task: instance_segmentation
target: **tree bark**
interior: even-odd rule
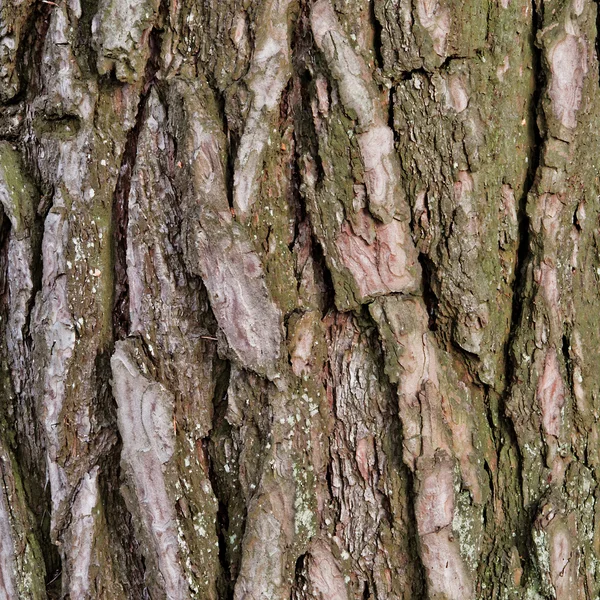
[[[600,465],[600,228],[600,107],[596,3],[589,0],[180,0],[0,0],[0,497],[0,598],[334,600],[596,599],[600,593],[600,529],[596,470]]]

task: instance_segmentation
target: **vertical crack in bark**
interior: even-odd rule
[[[145,68],[145,77],[135,119],[135,125],[128,134],[115,189],[113,202],[114,262],[114,280],[113,321],[114,339],[118,340],[126,338],[130,330],[129,302],[129,285],[127,275],[127,243],[128,205],[132,174],[136,164],[138,139],[144,115],[145,108],[158,71],[161,45],[159,29],[154,28],[149,36],[150,56]]]
[[[373,44],[376,68],[383,69],[384,67],[384,62],[382,48],[382,37],[383,27],[376,14],[375,9],[375,4],[373,0],[369,0],[369,15],[373,31]]]
[[[219,464],[218,450],[223,442],[222,432],[217,430],[219,422],[227,427],[225,420],[225,415],[227,408],[227,391],[230,381],[231,365],[227,363],[223,375],[216,384],[213,402],[214,409],[213,426],[206,441],[208,446],[208,468],[207,475],[218,503],[216,522],[216,531],[219,545],[218,549],[220,568],[218,581],[219,597],[225,600],[232,600],[237,572],[239,565],[234,563],[232,550],[233,544],[227,539],[230,521],[229,506],[231,488],[221,481],[217,466],[223,469],[224,465]]]
[[[438,329],[437,321],[438,309],[438,299],[433,289],[432,281],[435,276],[435,267],[432,260],[425,253],[419,253],[419,261],[421,265],[422,275],[423,299],[425,303],[429,317],[428,324],[429,331],[436,332]]]
[[[20,594],[27,578],[32,578],[32,584],[40,585],[45,574],[44,561],[49,568],[57,562],[50,542],[48,528],[43,527],[45,504],[48,498],[43,485],[44,468],[39,460],[39,452],[44,446],[38,435],[36,412],[30,382],[35,373],[30,366],[29,320],[36,289],[35,264],[39,249],[39,219],[34,210],[38,201],[37,190],[30,179],[28,171],[16,146],[1,141],[0,151],[0,325],[2,332],[0,376],[0,460],[5,468],[6,496],[11,514],[10,523],[4,523],[10,533],[5,542],[12,545],[1,552],[7,558],[14,553],[16,584]],[[31,547],[39,545],[43,548],[43,555],[31,557]],[[22,555],[29,552],[29,561],[24,563]]]
[[[27,98],[29,91],[29,84],[36,79],[36,68],[30,69],[29,64],[40,65],[42,58],[42,52],[53,6],[48,3],[34,2],[30,9],[31,11],[25,24],[18,47],[15,59],[15,69],[20,79],[18,92],[8,100],[2,102],[2,106],[15,106]]]
[[[50,537],[50,513],[47,509],[50,499],[49,485],[44,485],[45,469],[43,458],[37,451],[43,452],[44,444],[35,402],[30,391],[20,400],[15,396],[14,403],[21,401],[25,406],[25,414],[14,413],[14,427],[15,431],[14,458],[19,472],[28,474],[22,479],[27,502],[35,517],[36,525],[35,535],[40,546],[45,567],[48,590],[60,590],[60,580],[56,574],[61,572],[60,556]],[[36,1],[31,8],[16,55],[16,66],[20,79],[20,89],[5,106],[15,106],[34,97],[39,82],[45,41],[48,33],[53,6]],[[32,289],[24,315],[23,336],[23,344],[30,352],[32,344],[31,319],[36,296],[42,287],[42,273],[41,234],[46,212],[51,203],[40,202],[30,234],[32,255],[31,272]],[[28,167],[33,169],[36,184],[43,187],[35,160],[28,156]],[[22,122],[15,132],[14,144],[20,146],[19,150],[27,154],[29,149],[27,145],[22,145],[17,141],[22,135]],[[7,325],[7,319],[3,319],[3,324]],[[8,244],[8,231],[6,240]]]
[[[134,125],[127,135],[113,197],[112,211],[113,283],[113,342],[125,339],[130,331],[129,294],[129,285],[127,273],[127,240],[129,195],[131,187],[131,179],[137,158],[138,142],[147,103],[158,71],[161,46],[161,31],[156,27],[151,30],[148,40],[150,54],[144,70],[144,82],[141,89]],[[116,407],[113,393],[107,385],[107,404],[118,440],[102,460],[103,467],[100,479],[100,496],[106,511],[106,524],[108,529],[120,542],[115,548],[121,571],[127,574],[121,582],[128,597],[144,597],[147,593],[144,581],[145,563],[129,512],[120,489],[123,476],[120,461],[123,449],[122,440],[116,425]],[[110,381],[110,370],[109,355],[112,350],[104,356],[104,381]],[[91,22],[92,15],[88,15]]]
[[[226,107],[227,100],[224,93],[213,76],[209,72],[197,72],[200,78],[206,77],[206,80],[214,98],[221,124],[221,128],[225,138],[227,141],[225,150],[226,158],[224,165],[224,181],[228,204],[232,214],[235,214],[234,203],[234,187],[235,161],[240,143],[240,135],[236,130],[230,127]]]
[[[291,592],[291,600],[295,600],[299,598],[304,598],[303,592],[306,588],[307,584],[306,575],[306,561],[307,555],[303,554],[297,558],[295,566],[294,576],[294,580]]]
[[[519,200],[517,209],[518,229],[518,241],[514,280],[512,286],[512,304],[510,330],[505,347],[505,374],[506,390],[499,398],[498,409],[498,417],[502,428],[498,435],[493,428],[496,448],[500,449],[502,437],[506,435],[510,441],[511,448],[515,450],[517,461],[517,478],[519,489],[519,498],[522,508],[516,515],[516,539],[524,566],[524,579],[533,576],[534,562],[531,552],[534,547],[532,536],[532,521],[535,515],[535,507],[527,509],[524,505],[524,461],[515,426],[507,410],[507,403],[513,392],[517,368],[520,358],[515,355],[514,346],[521,327],[525,302],[526,272],[531,260],[530,220],[527,211],[528,199],[535,186],[541,159],[543,138],[540,131],[541,107],[541,97],[546,84],[542,64],[542,54],[536,43],[536,35],[540,28],[541,17],[538,11],[537,0],[531,0],[532,20],[531,38],[532,64],[535,87],[531,96],[528,122],[530,149],[528,174],[525,181],[523,192]]]

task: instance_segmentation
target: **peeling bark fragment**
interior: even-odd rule
[[[550,63],[551,75],[549,94],[555,116],[562,125],[569,129],[574,129],[577,124],[576,116],[581,103],[582,96],[583,82],[588,70],[587,63],[587,51],[585,42],[575,35],[567,33],[566,37],[555,45],[548,53],[548,59]]]
[[[41,408],[47,443],[47,465],[52,497],[52,533],[56,536],[67,508],[64,503],[71,491],[63,468],[59,463],[62,446],[63,415],[62,411],[67,393],[65,377],[74,351],[76,338],[74,321],[68,303],[66,278],[64,274],[67,268],[65,251],[67,246],[68,223],[64,206],[60,206],[61,200],[59,195],[55,200],[55,205],[46,218],[42,249],[44,269],[42,280],[42,292],[38,295],[32,315],[32,321],[38,333],[36,337],[33,354],[42,363],[38,367],[43,400]]]
[[[291,74],[288,14],[291,0],[271,0],[263,5],[262,18],[263,22],[259,29],[246,82],[252,97],[236,159],[234,175],[233,202],[237,214],[242,217],[248,215],[259,190],[259,177],[274,118],[277,113],[281,96]]]
[[[327,318],[330,379],[326,388],[330,390],[332,419],[329,447],[326,457],[329,464],[329,493],[323,501],[321,520],[324,531],[331,531],[326,525],[333,520],[336,525],[331,549],[339,552],[342,560],[336,561],[343,574],[353,574],[345,581],[348,597],[359,595],[372,576],[383,598],[408,598],[421,592],[421,581],[411,546],[410,524],[407,519],[409,498],[406,486],[406,473],[398,460],[397,449],[399,443],[398,418],[394,405],[396,401],[385,382],[379,361],[381,355],[374,350],[374,332],[362,328],[359,320],[349,314],[331,315]],[[378,508],[383,502],[390,510],[382,512]],[[385,551],[390,543],[396,548],[393,553]],[[329,494],[334,504],[330,507]],[[309,584],[311,570],[309,561]]]
[[[245,239],[237,225],[222,220],[212,221],[205,219],[206,229],[198,231],[193,242],[195,246],[193,251],[198,257],[202,257],[199,268],[208,291],[212,309],[235,357],[245,366],[275,377],[280,351],[280,314],[270,298],[264,283],[261,265],[249,242]]]
[[[9,283],[10,304],[6,335],[6,340],[13,384],[15,393],[19,394],[23,392],[28,378],[28,368],[29,350],[26,346],[24,338],[28,312],[33,293],[33,281],[32,276],[34,260],[31,237],[27,236],[23,239],[18,239],[17,235],[11,232],[11,238],[9,242],[9,262],[7,272]]]
[[[588,20],[593,19],[590,2],[567,3],[558,10],[555,10],[544,19],[544,28],[538,33],[538,43],[543,51],[544,65],[548,79],[548,84],[543,104],[549,135],[560,140],[571,142],[578,123],[578,115],[582,100],[582,96],[591,58],[589,45],[590,33],[586,33]]]
[[[320,0],[313,5],[311,13],[311,25],[316,44],[323,53],[332,74],[338,83],[340,95],[345,108],[356,115],[360,129],[357,136],[365,172],[365,180],[370,212],[384,223],[389,223],[396,214],[403,213],[405,208],[405,200],[399,185],[399,165],[393,142],[393,132],[386,124],[386,120],[378,100],[378,94],[371,75],[362,57],[356,54],[336,17],[329,0]]]
[[[446,54],[447,39],[450,31],[451,20],[451,16],[447,7],[441,6],[439,0],[418,0],[417,5],[417,14],[420,22],[430,35],[433,43],[433,48],[437,55],[444,58]]]
[[[557,528],[551,535],[551,556],[550,560],[551,572],[551,577],[556,593],[557,600],[565,600],[576,597],[578,591],[577,586],[575,558],[571,543],[572,538],[570,532]]]
[[[453,74],[448,79],[447,89],[448,97],[447,99],[449,104],[457,114],[462,113],[467,107],[469,103],[469,95],[462,77],[458,74]],[[470,192],[473,189],[471,180]]]
[[[319,337],[316,330],[319,326],[319,317],[315,311],[308,311],[302,315],[293,328],[293,332],[289,339],[290,357],[290,361],[293,373],[298,377],[309,374],[312,370],[316,348],[314,344],[318,341]]]
[[[228,411],[228,419],[240,426],[244,448],[240,456],[240,481],[247,497],[247,511],[240,567],[234,590],[234,600],[289,599],[294,567],[297,557],[304,552],[311,537],[315,534],[314,515],[314,496],[312,474],[306,471],[305,455],[307,442],[307,431],[304,426],[308,417],[307,411],[298,403],[293,410],[292,400],[299,397],[292,393],[292,376],[280,383],[281,390],[269,383],[256,381],[256,375],[234,371],[228,395],[232,402]],[[256,454],[255,449],[258,443],[264,448],[263,454]],[[269,403],[261,409],[261,400]]]
[[[447,529],[424,536],[421,540],[423,562],[427,571],[428,597],[434,600],[438,598],[446,600],[462,600],[473,597],[473,588],[455,544],[451,541],[452,535]]]
[[[82,71],[72,48],[73,41],[76,37],[75,29],[78,25],[76,18],[71,19],[75,14],[69,13],[66,2],[52,10],[49,26],[44,45],[41,79],[43,83],[43,94],[37,97],[34,105],[43,116],[41,118],[60,119],[71,116],[87,120],[93,117],[96,89],[96,82],[92,80],[85,80],[82,75]],[[77,131],[70,131],[67,124],[65,133],[71,133],[68,137],[72,137]],[[75,123],[71,123],[70,127],[75,128]]]
[[[243,226],[233,219],[228,206],[223,160],[225,140],[215,115],[209,108],[217,109],[209,99],[204,105],[195,94],[192,87],[180,82],[173,87],[173,98],[177,98],[182,107],[175,134],[179,160],[185,167],[177,176],[177,186],[182,196],[183,218],[182,224],[186,264],[192,272],[201,275],[207,289],[212,309],[230,348],[232,357],[246,367],[272,377],[276,376],[281,344],[281,315],[266,287],[261,261],[253,249]],[[196,92],[208,99],[206,89],[199,88]]]
[[[157,565],[156,579],[150,585],[156,586],[156,595],[165,594],[169,600],[182,600],[190,596],[181,564],[174,502],[169,496],[165,475],[165,471],[175,449],[175,439],[172,422],[173,396],[160,384],[150,379],[139,365],[139,349],[132,340],[118,342],[111,360],[113,379],[113,390],[118,407],[118,422],[123,443],[122,460],[133,486],[131,506],[143,535],[148,538],[147,559]]]
[[[452,465],[448,468],[448,457],[440,453],[441,457],[435,457],[433,465],[420,480],[418,496],[415,505],[415,512],[418,525],[418,531],[421,536],[438,531],[452,524],[454,509],[454,477]]]
[[[73,549],[63,566],[68,592],[71,598],[89,599],[96,597],[95,590],[90,589],[90,584],[93,579],[90,572],[92,566],[93,552],[96,540],[97,524],[96,522],[99,498],[98,479],[99,467],[95,466],[90,472],[83,476],[79,489],[72,504],[71,515],[71,525],[68,537],[68,542]]]
[[[361,128],[366,129],[378,125],[382,125],[381,112],[376,105],[377,95],[376,89],[372,79],[372,75],[361,56],[354,51],[339,22],[329,0],[320,0],[313,5],[311,12],[311,26],[315,41],[318,47],[323,53],[333,76],[338,83],[342,101],[345,107],[356,115]]]
[[[472,597],[473,591],[472,577],[461,554],[461,549],[452,527],[454,516],[454,484],[455,462],[443,451],[437,451],[432,459],[420,458],[417,464],[417,478],[419,482],[416,492],[415,511],[419,532],[420,554],[426,573],[428,597],[434,599],[439,597],[454,600],[459,600]]]
[[[169,163],[172,159],[173,145],[172,138],[166,133],[167,119],[164,107],[153,89],[149,96],[138,140],[136,164],[132,174],[129,198],[127,237],[127,274],[129,289],[130,335],[138,334],[144,339],[151,355],[162,367],[163,381],[184,404],[186,416],[192,423],[197,439],[205,437],[211,429],[214,361],[216,357],[215,343],[206,340],[214,324],[202,282],[187,271],[183,258],[180,235],[181,223],[176,192],[168,175]]]
[[[97,64],[98,72],[103,75],[114,71],[118,80],[131,83],[142,79],[146,63],[150,54],[148,40],[152,29],[155,25],[158,15],[160,0],[147,0],[132,2],[125,0],[100,0],[97,12],[92,21],[92,36],[94,47],[97,53]]]
[[[573,540],[577,539],[577,533],[574,526],[575,520],[573,515],[565,515],[565,510],[554,505],[553,501],[548,501],[542,507],[534,525],[533,536],[538,563],[542,576],[544,590],[557,600],[565,600],[583,597],[578,579],[578,571],[579,553],[577,548],[573,546]]]
[[[323,541],[319,540],[311,546],[307,560],[308,583],[309,587],[308,593],[317,600],[348,600],[348,595],[342,573],[328,545]]]
[[[355,224],[344,223],[336,242],[340,257],[345,267],[349,270],[357,285],[360,299],[364,300],[394,292],[411,292],[417,288],[415,273],[418,269],[413,254],[411,240],[404,224],[396,219],[385,225],[374,222],[366,212],[362,211],[355,217]],[[375,233],[372,241],[361,236],[362,230],[374,225]]]
[[[354,162],[355,153],[360,155],[360,140],[354,141],[346,129],[352,123],[340,113],[339,103],[335,104],[326,120],[317,115],[314,120],[319,136],[319,150],[324,176],[319,183],[314,162],[307,155],[303,172],[304,184],[303,189],[307,202],[312,224],[323,248],[333,280],[336,305],[339,310],[347,310],[391,292],[413,293],[419,289],[420,267],[406,220],[409,215],[400,211],[397,217],[386,223],[376,220],[365,207],[366,185],[350,182],[369,176],[362,168],[352,169],[344,163],[350,159]],[[386,170],[385,181],[379,181],[387,190],[395,179]],[[380,128],[376,127],[365,133],[366,139],[375,131],[375,139]],[[391,166],[395,158],[391,153],[388,157]]]
[[[281,492],[275,488],[268,492],[259,493],[248,506],[247,527],[244,537],[244,552],[241,566],[235,588],[234,600],[261,600],[269,598],[280,599],[289,597],[289,584],[286,571],[287,545],[292,539],[294,506],[289,502],[293,495],[290,489]],[[280,472],[280,476],[285,474]]]
[[[8,143],[4,142],[0,144],[0,202],[11,223],[11,228],[9,244],[7,273],[9,293],[8,320],[5,334],[13,387],[16,394],[21,394],[29,375],[27,366],[29,354],[24,342],[24,329],[33,292],[33,245],[35,238],[34,212],[38,197],[37,192],[25,174],[19,154]]]
[[[461,553],[460,542],[453,534],[452,525],[455,515],[455,476],[457,464],[452,454],[451,436],[454,432],[449,429],[442,395],[448,383],[439,363],[438,352],[427,329],[427,316],[421,300],[389,297],[370,304],[370,311],[378,325],[386,357],[386,371],[393,382],[398,382],[399,413],[403,426],[403,460],[415,474],[418,484],[416,488],[415,511],[419,536],[421,560],[425,568],[429,598],[449,598],[458,600],[473,594],[472,576]]]
[[[538,382],[537,392],[537,396],[542,412],[542,424],[547,435],[551,435],[557,438],[561,438],[562,422],[562,412],[565,402],[565,390],[562,376],[560,371],[555,348],[550,348],[546,355],[543,372]]]

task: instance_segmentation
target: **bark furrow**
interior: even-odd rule
[[[600,594],[598,493],[600,367],[598,313],[600,271],[597,4],[589,0],[303,0],[59,1],[1,0],[0,5],[0,598],[312,600],[591,599]]]

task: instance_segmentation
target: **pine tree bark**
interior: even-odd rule
[[[0,0],[0,598],[338,600],[594,599],[600,594],[600,529],[596,472],[600,458],[600,290],[599,205],[600,106],[596,4],[590,0],[200,0]]]

